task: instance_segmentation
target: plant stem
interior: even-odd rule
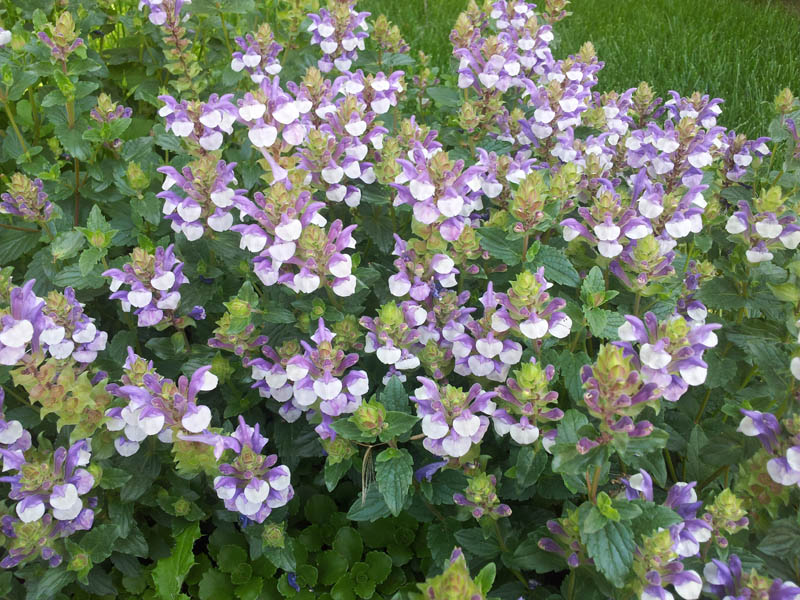
[[[573,568],[570,573],[568,585],[567,600],[574,600],[575,582],[576,577],[576,573]]]
[[[74,194],[74,226],[78,226],[80,222],[79,218],[80,206],[80,181],[79,177],[80,173],[80,164],[78,159],[74,158],[75,187]]]
[[[504,553],[510,551],[506,545],[501,532],[498,521],[494,519],[494,530],[496,539],[497,539],[500,550]],[[521,582],[526,586],[528,585],[527,581],[517,569],[510,569],[517,579]]]
[[[24,153],[28,153],[28,148],[25,142],[21,132],[11,111],[6,100],[3,100],[3,104],[6,114],[13,129],[16,135]]]
[[[40,231],[39,229],[23,227],[8,224],[0,223],[0,228],[18,231],[33,233],[39,233]]]
[[[224,13],[220,10],[219,14],[221,21],[225,44],[227,49],[228,55],[231,55],[233,52],[230,41],[229,36],[227,29],[227,25],[225,20]]]
[[[641,298],[641,290],[638,290],[635,297],[634,306],[634,315],[638,317],[639,315],[640,304]]]
[[[677,474],[670,454],[668,450],[664,448],[663,452],[666,460],[667,467],[674,482],[678,482]]]

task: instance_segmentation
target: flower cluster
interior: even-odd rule
[[[743,416],[737,430],[747,436],[758,438],[765,450],[771,457],[767,463],[766,468],[771,480],[783,486],[795,486],[800,487],[800,416],[794,415],[785,419],[782,426],[776,417],[770,413],[741,409]],[[785,427],[786,433],[782,433]]]
[[[547,529],[553,537],[546,537],[540,538],[537,544],[540,549],[561,556],[566,562],[569,569],[574,569],[582,565],[593,565],[593,560],[588,557],[585,546],[580,540],[580,531],[578,519],[578,509],[567,511],[567,516],[557,519],[551,519],[546,522]]]
[[[494,519],[511,516],[511,510],[508,505],[500,503],[496,491],[497,480],[495,476],[484,473],[479,473],[469,478],[465,494],[455,494],[453,500],[457,505],[469,507],[474,518],[479,519],[483,516],[489,516]]]
[[[239,204],[242,214],[250,217],[255,223],[238,225],[231,228],[241,235],[240,247],[259,254],[254,260],[254,271],[264,285],[283,284],[296,292],[310,293],[322,287],[329,287],[337,296],[349,296],[355,292],[356,279],[352,272],[352,259],[342,251],[355,248],[355,241],[352,235],[355,225],[343,227],[341,220],[336,220],[326,229],[327,221],[319,212],[324,203],[315,202],[309,192],[293,189],[281,182],[269,188],[266,195],[259,192],[255,193],[252,202],[244,198]]]
[[[232,53],[231,69],[236,72],[246,70],[254,83],[259,84],[267,77],[276,75],[280,72],[282,67],[277,57],[284,48],[274,40],[274,36],[269,24],[263,23],[253,35],[249,33],[244,37],[238,37],[234,40],[241,50]]]
[[[102,275],[112,279],[110,287],[112,293],[109,298],[121,300],[123,311],[130,312],[132,308],[140,327],[155,326],[165,320],[169,321],[173,319],[181,297],[178,288],[189,281],[183,274],[183,263],[174,256],[173,244],[165,248],[157,247],[153,255],[140,248],[135,248],[130,256],[130,262],[124,264],[122,269],[107,269]],[[120,290],[123,285],[131,286],[129,290]]]
[[[701,385],[705,381],[708,368],[702,357],[705,350],[716,346],[718,340],[713,330],[720,329],[720,324],[704,324],[694,321],[690,322],[679,315],[674,315],[660,324],[653,313],[649,312],[644,315],[644,321],[630,314],[625,317],[626,323],[619,327],[618,335],[622,341],[615,343],[625,350],[623,355],[633,357],[633,365],[640,371],[643,382],[656,384],[655,394],[671,402],[677,401],[687,390],[689,386]],[[634,342],[639,344],[638,352],[632,347]]]
[[[171,166],[158,167],[158,171],[166,176],[162,186],[162,191],[156,196],[164,200],[163,212],[170,221],[173,232],[182,233],[190,242],[198,239],[210,230],[220,232],[230,230],[233,223],[233,216],[230,211],[235,204],[246,201],[244,189],[235,189],[228,186],[238,183],[233,171],[236,164],[218,160],[210,155],[204,155],[185,167],[179,172]],[[174,191],[176,186],[181,193]]]
[[[540,267],[535,274],[527,270],[520,273],[512,283],[507,295],[500,299],[501,308],[492,315],[491,326],[495,333],[501,333],[512,330],[531,340],[540,340],[548,335],[561,339],[569,335],[572,325],[571,317],[560,310],[567,305],[563,298],[551,298],[547,291],[553,284],[544,279],[544,267]]]
[[[53,205],[48,200],[48,196],[43,190],[43,182],[39,179],[32,180],[20,173],[16,173],[11,176],[11,182],[7,191],[0,196],[0,213],[15,215],[26,221],[42,224],[48,222],[52,217]]]
[[[38,37],[43,43],[51,49],[52,59],[59,61],[66,67],[66,63],[69,56],[79,47],[85,44],[83,39],[79,37],[75,31],[75,23],[71,13],[69,11],[65,11],[60,14],[58,19],[55,24],[47,24],[48,32],[39,32]]]
[[[313,13],[308,15],[311,22],[307,30],[312,34],[311,45],[319,45],[323,53],[323,57],[318,62],[319,69],[324,73],[330,72],[334,67],[341,72],[349,71],[353,62],[358,56],[357,50],[364,50],[364,41],[368,36],[366,18],[371,14],[367,12],[358,12],[354,10],[356,0],[328,0],[329,9],[322,8],[319,13]]]
[[[249,427],[240,415],[238,426],[232,435],[223,437],[222,446],[235,452],[237,456],[229,463],[225,463],[219,466],[220,475],[214,478],[214,487],[219,498],[223,500],[226,508],[231,511],[239,513],[256,522],[261,523],[267,518],[273,509],[283,506],[294,496],[294,491],[290,483],[290,470],[282,465],[275,466],[278,457],[274,454],[265,456],[261,452],[268,440],[259,433],[259,426]]]
[[[760,575],[754,568],[748,573],[743,572],[741,559],[733,553],[726,562],[715,558],[705,565],[703,573],[706,584],[702,590],[720,600],[731,598],[765,598],[769,600],[793,600],[800,597],[800,587],[789,581],[784,582],[780,579],[772,579]]]
[[[81,468],[88,465],[91,457],[88,440],[80,440],[69,448],[59,447],[54,451],[27,449],[23,451],[0,448],[6,468],[16,473],[0,478],[10,484],[9,499],[16,501],[15,512],[17,516],[5,515],[0,522],[0,528],[7,538],[6,545],[8,553],[0,563],[2,567],[9,568],[40,555],[54,567],[62,561],[53,541],[78,531],[91,529],[94,517],[93,507],[97,500],[82,498],[95,486],[95,479],[87,469]]]
[[[495,404],[491,401],[497,392],[484,392],[479,384],[474,384],[467,393],[450,385],[441,387],[431,379],[423,377],[417,377],[421,385],[410,398],[417,404],[417,413],[422,419],[422,430],[425,436],[423,444],[426,449],[437,456],[459,458],[465,456],[475,444],[479,444],[488,428],[490,415],[494,412]]]
[[[53,291],[46,298],[43,308],[44,322],[39,341],[42,346],[54,359],[65,359],[71,356],[78,363],[88,364],[96,360],[98,352],[105,350],[108,337],[106,332],[98,330],[93,320],[84,313],[82,304],[77,301],[73,288],[67,286],[63,293]]]
[[[671,584],[679,596],[687,600],[695,600],[700,597],[702,589],[702,580],[697,572],[685,569],[675,548],[679,544],[672,530],[662,530],[645,538],[635,554],[633,569],[638,577],[635,586],[638,596],[642,600],[671,600],[672,594],[664,588]]]
[[[148,18],[153,25],[162,26],[169,20],[171,22],[179,22],[181,18],[180,16],[181,10],[184,4],[190,4],[192,0],[140,0],[138,7],[140,11],[146,6],[149,10]]]
[[[45,302],[32,291],[36,280],[29,280],[21,287],[12,288],[9,295],[10,301],[9,307],[5,309],[0,309],[0,365],[16,365],[21,361],[28,351],[29,343],[33,352],[38,351],[40,343],[39,339],[46,325],[45,318],[42,311]]]
[[[726,224],[726,231],[733,235],[740,235],[749,248],[745,253],[748,261],[752,263],[770,261],[775,257],[769,249],[779,247],[795,250],[800,242],[800,227],[795,216],[787,212],[781,189],[776,186],[762,192],[754,201],[756,211],[755,215],[747,202],[742,201],[738,204],[739,210],[730,216]]]
[[[111,408],[105,412],[109,420],[106,426],[109,431],[123,431],[114,441],[114,445],[121,456],[130,456],[139,450],[139,444],[149,436],[156,435],[163,442],[169,443],[175,438],[204,432],[211,423],[211,410],[206,406],[196,404],[197,393],[212,390],[217,386],[217,377],[211,372],[211,366],[201,367],[193,373],[191,379],[181,376],[177,383],[158,374],[152,367],[152,362],[148,363],[128,349],[128,357],[124,366],[123,385],[109,384],[108,389],[114,396],[127,402],[126,406]]]
[[[233,94],[225,94],[221,96],[213,93],[206,102],[196,101],[191,102],[184,100],[179,102],[169,95],[158,96],[164,104],[157,113],[165,119],[165,129],[177,137],[185,139],[200,146],[200,154],[217,150],[221,147],[224,140],[224,134],[231,134],[233,130],[233,124],[238,118],[239,114],[237,108],[231,101]]]
[[[296,146],[304,142],[308,132],[300,117],[311,109],[311,103],[307,101],[298,101],[281,89],[279,76],[274,78],[264,77],[256,90],[246,93],[242,99],[238,101],[238,109],[234,112],[248,128],[248,136],[252,144],[266,156],[266,149],[272,147],[278,139],[279,132],[283,141],[290,146]],[[278,175],[280,168],[271,163],[273,180],[277,181],[281,179]]]
[[[551,364],[544,368],[532,358],[529,362],[523,363],[519,369],[514,371],[514,377],[507,379],[504,385],[498,386],[496,399],[497,409],[491,414],[495,431],[500,435],[510,434],[511,438],[520,445],[528,445],[534,443],[539,437],[541,424],[558,421],[563,417],[563,410],[551,405],[558,400],[558,392],[549,389],[548,384],[554,375],[554,368]]]
[[[632,357],[625,355],[623,349],[613,344],[601,345],[595,364],[584,366],[581,371],[581,378],[585,392],[582,398],[590,414],[600,420],[600,430],[606,437],[598,441],[592,441],[584,438],[579,442],[578,449],[584,452],[604,441],[608,441],[618,435],[626,435],[630,437],[641,437],[649,435],[653,430],[653,425],[648,420],[635,423],[634,419],[649,403],[657,397],[657,384],[653,382],[646,383],[641,375],[633,365]]]
[[[25,429],[19,421],[15,420],[7,420],[4,413],[3,408],[5,393],[0,387],[0,452],[3,457],[3,464],[2,471],[7,471],[18,461],[23,459],[23,453],[31,447],[31,437],[30,432]]]
[[[304,341],[300,342],[303,352],[296,354],[284,362],[276,351],[265,344],[262,350],[265,357],[247,361],[261,394],[283,403],[279,413],[288,421],[293,423],[303,412],[311,411],[310,417],[318,414],[321,421],[316,430],[322,439],[335,438],[335,433],[330,427],[333,419],[343,414],[353,413],[360,405],[369,388],[369,381],[365,371],[351,369],[358,361],[358,355],[354,353],[347,354],[333,341],[335,336],[320,317],[317,330],[311,339],[315,347]]]

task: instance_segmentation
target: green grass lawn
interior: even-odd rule
[[[627,89],[646,79],[661,96],[673,88],[686,96],[697,90],[726,100],[720,123],[752,136],[765,134],[771,115],[771,102],[779,90],[787,86],[800,95],[800,12],[789,3],[772,0],[573,0],[569,8],[574,15],[556,25],[557,43],[554,47],[555,57],[563,57],[578,50],[583,42],[591,40],[606,68],[599,74],[599,91]],[[435,64],[447,68],[450,55],[448,35],[454,20],[466,4],[464,0],[363,0],[358,6],[375,14],[382,12],[400,27],[412,47],[433,55]]]

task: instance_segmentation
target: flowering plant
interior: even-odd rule
[[[13,2],[0,29],[0,102],[4,104],[0,214],[0,598],[107,598],[540,599],[800,598],[800,395],[799,187],[800,181],[799,103],[787,88],[777,97],[770,137],[749,139],[723,126],[722,99],[672,91],[660,97],[645,83],[622,92],[597,92],[603,64],[590,43],[565,58],[554,45],[567,0],[471,2],[452,25],[452,71],[436,73],[424,55],[414,58],[398,27],[349,0],[275,1],[276,19],[265,22],[255,3],[165,0],[113,3],[84,0],[45,11]]]

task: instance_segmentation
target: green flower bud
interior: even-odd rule
[[[793,111],[795,100],[791,90],[787,87],[782,90],[776,97],[774,101],[774,106],[777,113],[781,115],[785,115]]]
[[[386,420],[386,408],[379,402],[374,400],[372,401],[364,402],[356,411],[353,416],[353,420],[361,432],[377,435],[387,427]]]
[[[191,509],[191,503],[184,498],[180,498],[173,503],[173,508],[175,512],[176,516],[184,516],[188,515]]]
[[[129,162],[126,171],[126,178],[129,185],[138,192],[140,192],[148,187],[150,183],[150,178],[141,168],[137,162]]]
[[[285,523],[281,523],[267,522],[264,526],[262,533],[262,540],[265,546],[272,548],[285,548]]]
[[[419,589],[423,592],[425,600],[484,600],[484,596],[479,586],[474,582],[470,576],[465,559],[459,548],[454,551],[450,566],[440,575],[429,579],[423,584],[418,584]]]
[[[352,443],[348,440],[341,436],[337,436],[334,440],[326,440],[320,439],[320,442],[328,455],[327,461],[331,464],[337,464],[354,456],[357,452]]]

